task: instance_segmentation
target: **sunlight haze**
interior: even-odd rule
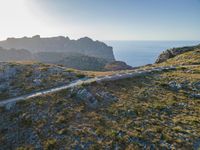
[[[76,0],[32,0],[0,0],[0,16],[1,20],[0,33],[0,39],[5,39],[8,37],[15,37],[32,36],[38,34],[42,36],[55,36],[59,35],[68,36],[75,39],[86,36],[101,40],[200,40],[200,32],[199,28],[200,24],[200,17],[198,16],[200,13],[200,1],[196,0],[186,1],[188,0],[172,0],[166,1],[152,0],[150,4],[148,1],[128,0],[122,1],[118,0],[100,1],[84,0],[86,1]]]

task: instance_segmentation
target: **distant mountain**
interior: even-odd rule
[[[110,62],[115,60],[112,47],[108,46],[104,43],[99,41],[94,41],[91,39],[87,37],[81,38],[77,40],[71,40],[67,37],[60,36],[56,37],[46,38],[42,38],[38,35],[37,35],[30,38],[26,37],[20,38],[8,38],[8,39],[4,41],[0,41],[0,46],[5,48],[12,49],[10,48],[21,49],[26,49],[30,51],[31,53],[46,52],[58,52],[73,53],[77,53],[92,57],[101,58],[102,58]]]

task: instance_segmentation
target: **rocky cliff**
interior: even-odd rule
[[[184,47],[182,47],[169,49],[165,51],[160,54],[156,61],[156,63],[161,63],[165,61],[178,55],[182,54],[186,52],[192,51],[200,48],[200,45],[196,45],[198,46]]]
[[[5,48],[26,49],[30,50],[32,53],[43,52],[63,52],[67,53],[69,52],[78,53],[89,56],[94,57],[106,59],[108,61],[113,61],[115,60],[112,47],[108,46],[104,43],[99,41],[94,41],[91,39],[87,37],[81,38],[77,40],[71,40],[67,37],[63,37],[63,36],[47,38],[42,38],[38,35],[37,35],[30,38],[26,37],[20,38],[8,38],[8,39],[4,41],[0,41],[0,46]]]

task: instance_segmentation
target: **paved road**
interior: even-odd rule
[[[137,69],[129,71],[126,71],[122,73],[115,74],[108,76],[104,76],[92,78],[87,78],[81,79],[74,81],[73,80],[70,84],[58,87],[56,87],[49,89],[36,92],[30,94],[24,95],[17,97],[4,100],[1,100],[0,102],[0,106],[4,106],[8,104],[12,104],[17,102],[20,101],[24,100],[28,100],[31,98],[40,96],[48,94],[57,92],[65,89],[69,89],[74,87],[86,84],[89,84],[95,82],[110,81],[122,79],[129,78],[131,78],[135,76],[142,75],[155,71],[159,71],[175,69],[176,68],[181,66],[169,66],[167,67],[157,67],[145,69]]]

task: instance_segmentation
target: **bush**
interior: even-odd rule
[[[66,122],[66,118],[62,115],[60,117],[59,115],[56,121],[56,123],[65,123]]]
[[[47,150],[53,150],[58,148],[56,148],[57,146],[57,140],[55,139],[48,139],[48,140],[44,142],[44,149]]]
[[[21,146],[23,147],[18,147],[17,150],[33,150],[35,149],[31,146]]]
[[[76,76],[79,78],[85,78],[85,75],[83,74],[77,74]]]

